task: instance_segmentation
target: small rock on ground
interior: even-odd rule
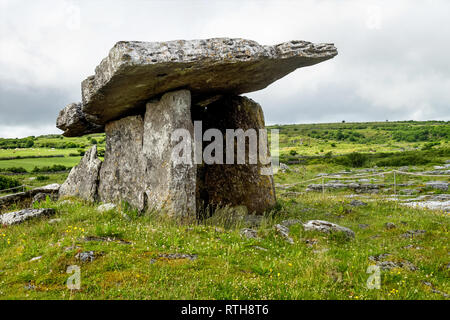
[[[39,260],[43,257],[42,256],[38,256],[36,257],[32,257],[34,258],[30,259],[30,262]]]
[[[83,239],[83,241],[90,242],[90,241],[109,242],[115,242],[123,244],[132,244],[131,242],[116,238],[106,237],[89,236],[85,236]]]
[[[436,289],[431,283],[426,281],[422,281],[423,284],[431,288],[431,290],[433,293],[440,294],[444,297],[446,298],[450,298],[450,295],[447,294],[441,291]]]
[[[280,224],[276,224],[274,227],[277,233],[285,239],[288,243],[293,244],[294,244],[294,240],[289,236],[289,228],[285,226]]]
[[[150,260],[150,264],[152,264],[156,262],[161,259],[162,260],[166,259],[169,260],[187,259],[193,261],[197,259],[199,255],[195,254],[187,254],[175,253],[173,254],[159,254],[156,259],[154,258]]]
[[[311,220],[302,225],[306,231],[318,231],[326,233],[336,232],[340,232],[344,234],[349,238],[353,238],[355,237],[355,233],[350,229],[327,221],[319,220]]]
[[[102,213],[105,212],[112,210],[114,210],[117,206],[115,204],[111,203],[107,203],[103,204],[97,207],[97,211],[102,212]]]
[[[82,262],[91,262],[95,260],[95,252],[93,251],[88,251],[84,252],[81,252],[76,255],[75,258],[79,259]]]
[[[391,229],[395,229],[396,227],[396,225],[395,224],[391,222],[388,222],[384,224],[384,227],[389,230]]]
[[[247,228],[245,228],[240,231],[241,236],[251,239],[255,239],[258,238],[257,233],[257,231]]]
[[[50,208],[44,208],[42,209],[25,209],[13,212],[6,213],[2,215],[0,215],[0,224],[7,225],[19,224],[29,219],[38,217],[42,216],[46,216],[50,215],[55,214],[55,210]]]
[[[288,220],[283,220],[281,223],[282,226],[289,227],[292,225],[298,224],[302,224],[302,221],[298,219],[286,219]]]
[[[355,199],[351,201],[350,204],[352,206],[358,207],[359,206],[367,206],[367,203],[364,202],[360,200]]]
[[[412,238],[416,236],[425,234],[426,232],[426,230],[408,230],[407,232],[401,235],[401,237],[406,238]]]

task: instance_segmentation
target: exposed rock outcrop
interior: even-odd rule
[[[0,215],[0,225],[9,225],[18,224],[23,222],[29,219],[38,217],[42,216],[46,216],[50,215],[55,214],[55,210],[53,209],[49,209],[43,208],[45,209],[25,209],[13,212],[11,212]]]
[[[93,145],[85,154],[78,165],[72,168],[67,179],[61,186],[59,190],[59,197],[62,198],[68,196],[75,196],[90,201],[95,201],[97,198],[97,190],[99,177],[99,173],[102,163],[97,156],[97,146]]]
[[[327,221],[319,220],[311,220],[303,224],[304,230],[308,231],[312,230],[313,231],[318,231],[326,233],[331,233],[336,232],[345,234],[348,238],[353,238],[355,237],[355,233],[350,229]]]

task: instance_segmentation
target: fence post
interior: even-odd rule
[[[322,190],[323,198],[325,196],[325,192],[324,181],[324,177],[322,177]]]
[[[394,196],[396,196],[396,171],[394,171]]]

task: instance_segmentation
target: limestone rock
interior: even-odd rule
[[[287,227],[288,229],[291,225],[302,224],[302,221],[298,219],[286,219],[288,220],[283,220],[281,223],[281,225]]]
[[[32,203],[38,203],[44,201],[46,201],[47,197],[47,194],[43,193],[37,193],[33,198]],[[57,195],[56,195],[52,198],[51,196],[50,198],[51,200],[58,200],[57,199]]]
[[[24,209],[19,211],[11,212],[0,215],[0,225],[9,225],[18,224],[23,222],[29,219],[42,216],[46,216],[50,215],[55,214],[55,210],[53,209],[47,209],[43,208],[45,209]]]
[[[97,157],[97,146],[93,145],[85,154],[78,165],[72,168],[67,179],[61,186],[59,190],[59,197],[72,196],[81,198],[90,201],[95,201],[97,198],[97,189],[100,169],[102,162]]]
[[[105,212],[113,210],[117,207],[115,204],[111,203],[105,203],[107,204],[103,204],[97,207],[97,211],[101,212]]]
[[[289,236],[289,231],[290,231],[288,227],[280,224],[276,224],[274,227],[275,231],[289,243],[292,244],[294,244],[294,240]]]
[[[288,165],[283,163],[280,163],[279,166],[280,171],[283,172],[290,171],[290,169]]]
[[[87,120],[82,110],[81,111],[82,103],[71,103],[64,108],[60,111],[57,119],[56,126],[60,129],[64,131],[63,136],[70,137],[79,136],[91,133],[104,132],[104,126],[92,123]]]
[[[24,192],[21,192],[0,197],[0,207],[6,207],[12,204],[31,199],[36,195],[40,193],[47,195],[53,195],[58,193],[60,185],[56,183],[40,187],[35,188]]]
[[[218,130],[222,133],[223,153],[222,158],[218,157],[222,164],[204,164],[198,168],[197,191],[197,198],[201,206],[246,206],[249,213],[261,214],[274,206],[276,201],[267,136],[259,133],[259,129],[265,129],[263,112],[259,104],[246,97],[238,96],[226,96],[221,99],[207,106],[207,109],[200,107],[194,109],[194,120],[202,120],[203,131],[213,128]],[[258,152],[264,150],[262,159],[257,155],[257,159],[252,162],[249,156],[250,144],[250,138],[246,138],[241,145],[245,150],[245,157],[240,165],[237,161],[238,139],[234,140],[235,149],[230,153],[234,160],[234,164],[226,164],[226,159],[228,155],[226,151],[227,129],[242,129],[244,133],[248,130],[254,129],[256,133],[254,140],[258,147]],[[204,147],[210,143],[204,143]]]
[[[81,261],[82,262],[91,262],[95,260],[96,258],[96,253],[93,251],[84,251],[86,252],[81,252],[77,254],[76,254],[75,258]]]
[[[136,209],[143,210],[145,205],[144,200],[144,187],[145,165],[142,153],[144,122],[140,115],[126,117],[109,123],[105,126],[106,136],[106,143],[105,158],[100,170],[98,189],[99,201],[106,202],[119,203],[124,200]]]
[[[355,237],[355,233],[350,229],[327,221],[319,220],[311,220],[303,224],[304,230],[308,231],[310,230],[324,232],[324,233],[341,232],[345,234],[350,238],[354,238]]]
[[[396,227],[396,225],[395,224],[391,222],[388,222],[384,224],[384,227],[389,230],[397,228]]]
[[[314,44],[310,42],[296,40],[272,46],[263,46],[254,41],[242,39],[214,38],[203,40],[181,40],[162,42],[123,41],[116,43],[109,53],[95,69],[95,74],[82,82],[82,110],[89,121],[102,124],[129,114],[133,109],[144,106],[148,100],[161,94],[181,88],[190,89],[196,101],[224,93],[237,95],[262,89],[298,68],[313,65],[332,58],[338,54],[333,44]]]
[[[440,181],[433,181],[425,183],[426,186],[431,188],[440,190],[445,191],[447,191],[449,183],[448,182]]]
[[[59,190],[61,186],[59,184],[55,183],[40,187],[38,187],[33,189],[33,194],[41,193],[52,194],[58,193]]]
[[[256,239],[258,238],[257,231],[249,228],[243,228],[245,229],[241,229],[240,234],[243,237],[250,239]]]
[[[190,219],[196,217],[196,205],[195,190],[197,173],[196,166],[193,162],[193,142],[194,128],[191,115],[191,94],[187,89],[164,94],[160,100],[148,103],[146,109],[144,125],[144,133],[142,149],[142,153],[145,160],[145,192],[147,199],[147,206],[151,209],[163,210],[170,215]],[[186,136],[178,137],[175,130],[182,130]],[[178,145],[184,148],[178,149]]]
[[[351,201],[350,204],[352,206],[358,207],[361,206],[367,206],[367,203],[364,202],[360,200],[355,199]]]

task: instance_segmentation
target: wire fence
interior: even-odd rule
[[[26,185],[23,185],[15,187],[11,188],[5,189],[0,190],[0,193],[8,193],[6,192],[22,189],[22,192],[25,192],[27,188],[34,188],[31,186]]]
[[[321,180],[322,188],[322,192],[325,193],[325,179],[343,180],[354,179],[358,179],[371,177],[382,176],[393,174],[394,176],[394,194],[396,194],[397,188],[397,174],[404,175],[418,176],[427,177],[449,177],[450,179],[450,174],[430,174],[407,172],[393,169],[394,170],[377,173],[350,176],[332,175],[321,176],[306,180],[305,180],[291,184],[290,183],[290,187],[292,187],[314,181]]]

